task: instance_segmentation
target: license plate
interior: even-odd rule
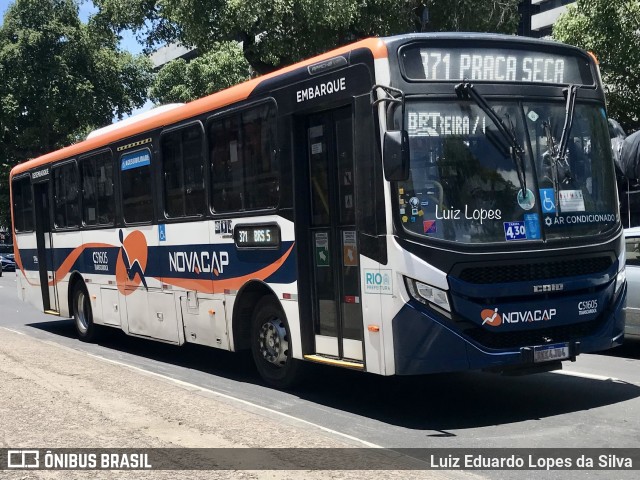
[[[537,363],[555,360],[560,360],[564,359],[569,358],[569,345],[566,343],[561,343],[559,344],[554,344],[534,347],[534,362]]]

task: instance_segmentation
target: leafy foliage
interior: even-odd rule
[[[0,195],[6,195],[8,187],[8,172],[15,164],[79,140],[87,130],[110,123],[115,114],[120,117],[145,103],[147,89],[151,82],[151,63],[146,57],[136,57],[118,48],[118,37],[110,30],[95,24],[83,24],[78,17],[78,3],[74,0],[17,0],[6,12],[0,31],[0,70],[3,80],[0,84]],[[8,204],[3,203],[0,222],[5,221]]]
[[[470,31],[504,33],[509,34],[515,33],[519,20],[517,7],[521,0],[429,0],[422,2],[413,2],[421,5],[415,10],[418,17],[422,17],[423,7],[429,7],[429,22],[426,26],[426,31]]]
[[[182,61],[165,66],[158,76],[152,95],[158,101],[188,100],[216,90],[198,90],[193,84],[222,88],[231,82],[210,81],[213,77],[224,78],[230,68],[235,74],[245,69],[247,61],[254,74],[262,74],[341,45],[371,36],[381,36],[414,31],[434,31],[453,30],[514,32],[518,24],[517,0],[251,0],[94,0],[100,9],[99,16],[104,24],[111,24],[114,29],[135,28],[146,37],[148,48],[160,41],[179,42],[205,52],[197,67],[190,68]],[[241,42],[244,60],[237,55],[227,55],[229,42]],[[227,49],[221,56],[209,55],[219,48]],[[215,68],[223,68],[219,74],[215,74]],[[229,63],[234,60],[239,63],[234,67]],[[214,62],[210,67],[205,66],[207,61]],[[241,78],[234,74],[231,78]]]
[[[174,0],[158,0],[159,15],[177,27],[172,30],[181,42],[205,51],[210,50],[218,41],[242,41],[244,54],[254,70],[263,73],[338,46],[369,36],[381,36],[421,30],[424,9],[428,8],[430,18],[425,28],[431,31],[456,30],[493,31],[514,32],[518,22],[517,9],[518,0],[403,0]],[[112,2],[120,0],[102,0]]]
[[[561,16],[555,24],[553,30],[553,37],[563,42],[575,45],[595,53],[600,62],[601,72],[607,95],[610,116],[615,117],[627,129],[640,129],[640,0],[578,0],[575,4],[569,6],[566,13]]]
[[[151,100],[158,103],[187,102],[241,82],[249,78],[249,65],[242,54],[242,50],[236,42],[225,42],[214,46],[211,51],[200,56],[188,63],[182,59],[172,61],[160,70],[150,91]]]

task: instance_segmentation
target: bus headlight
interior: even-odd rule
[[[436,287],[434,287],[407,277],[405,277],[405,282],[407,290],[412,298],[426,305],[433,307],[437,307],[436,310],[444,310],[451,313],[447,292]]]

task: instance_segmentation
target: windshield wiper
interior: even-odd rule
[[[476,90],[473,84],[469,83],[461,83],[455,86],[455,91],[459,98],[473,100],[490,119],[495,125],[498,131],[509,148],[509,154],[516,168],[517,173],[523,198],[527,197],[526,175],[525,173],[524,150],[517,140],[514,131],[514,127],[511,123],[509,129],[495,111],[481,95]]]
[[[570,166],[567,159],[567,152],[569,139],[575,112],[575,104],[577,92],[581,85],[570,85],[564,92],[566,96],[565,114],[565,118],[560,140],[557,145],[552,134],[552,128],[550,122],[543,122],[543,126],[547,140],[551,162],[551,178],[554,190],[556,217],[560,213],[559,194],[560,188],[559,169],[561,165],[564,169],[562,183],[571,181],[571,175]]]

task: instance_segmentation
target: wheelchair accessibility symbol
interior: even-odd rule
[[[553,188],[543,188],[545,189],[540,189],[541,207],[543,213],[556,213],[555,197],[555,193]]]

